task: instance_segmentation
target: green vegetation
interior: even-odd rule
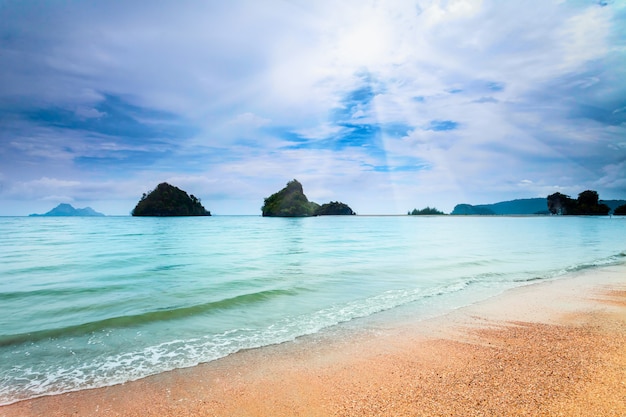
[[[408,212],[407,214],[410,215],[444,215],[445,213],[436,209],[435,207],[431,208],[427,206],[426,208],[420,210],[414,209],[413,210]]]
[[[302,184],[295,179],[287,183],[286,187],[274,194],[264,200],[264,204],[261,210],[264,217],[303,217],[327,215],[355,215],[354,211],[344,203],[338,202],[331,202],[321,206],[314,202],[309,201],[303,191]]]
[[[317,210],[320,206],[313,202],[309,202],[303,192],[303,188],[301,183],[295,179],[288,182],[285,188],[265,199],[261,214],[265,217],[303,217],[314,216]]]
[[[332,202],[324,204],[318,208],[315,212],[315,216],[330,215],[355,215],[356,213],[347,205],[343,203],[339,202]]]
[[[618,215],[626,215],[626,204],[619,206],[616,208],[615,209],[613,214]]]
[[[547,203],[550,213],[554,214],[569,215],[608,215],[611,209],[605,204],[599,203],[599,194],[595,191],[587,190],[579,194],[578,199],[575,200],[566,195],[557,192],[547,197]]]
[[[189,196],[186,192],[178,188],[167,183],[161,183],[152,191],[147,194],[144,193],[141,199],[131,213],[134,216],[209,216],[212,214],[204,208],[199,199],[193,195]]]

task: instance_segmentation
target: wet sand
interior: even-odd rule
[[[575,274],[565,278],[521,287],[480,303],[457,310],[438,318],[420,321],[387,313],[362,328],[334,329],[289,343],[241,352],[204,365],[165,373],[126,384],[35,399],[0,407],[0,416],[622,416],[626,413],[626,266],[621,265]]]

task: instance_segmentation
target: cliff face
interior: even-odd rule
[[[319,206],[315,203],[309,202],[303,191],[302,184],[295,179],[287,183],[286,187],[274,194],[264,200],[264,204],[262,208],[262,215],[265,217],[306,217],[315,215],[315,211]]]
[[[199,199],[192,195],[190,196],[184,191],[167,183],[161,183],[152,191],[148,195],[144,194],[132,212],[132,216],[159,216],[163,217],[172,216],[209,216],[212,214],[204,208]]]

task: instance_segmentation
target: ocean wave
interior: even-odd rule
[[[35,298],[41,298],[48,297],[52,298],[68,296],[87,296],[104,292],[109,292],[126,289],[126,286],[120,285],[101,286],[93,288],[92,287],[80,288],[73,287],[67,288],[52,288],[17,291],[12,291],[0,292],[0,301],[9,301],[14,299]]]
[[[531,282],[552,279],[565,275],[591,269],[600,268],[623,263],[626,256],[626,252],[621,252],[616,254],[594,260],[590,262],[585,262],[573,265],[563,268],[555,270],[547,271],[541,274],[519,279],[514,279],[513,282]]]
[[[185,368],[219,359],[242,350],[250,349],[292,341],[299,337],[316,333],[324,329],[356,319],[370,316],[377,313],[420,300],[461,291],[473,283],[474,279],[461,279],[431,289],[417,288],[409,290],[390,290],[374,296],[343,304],[339,304],[307,314],[286,317],[261,328],[239,328],[198,338],[174,340],[154,345],[135,351],[114,355],[101,356],[90,361],[69,367],[63,367],[56,364],[48,369],[16,366],[11,371],[17,378],[6,373],[0,376],[0,405],[45,395],[51,395],[118,384],[175,369]],[[282,295],[291,295],[294,290],[272,290],[240,296],[207,305],[175,310],[174,315],[195,314],[200,310],[220,308]],[[91,331],[112,327],[109,319],[94,323],[89,323]],[[117,317],[113,322],[124,323],[126,319]],[[88,327],[78,326],[84,334]],[[67,337],[67,328],[61,333]],[[50,337],[45,332],[40,337]],[[158,312],[148,314],[149,317]]]
[[[624,252],[620,252],[620,253],[606,257],[597,259],[593,261],[585,263],[576,264],[562,270],[563,274],[601,267],[620,264],[624,262],[624,258],[626,255]]]
[[[35,342],[46,339],[84,335],[108,329],[135,327],[154,322],[180,319],[186,317],[231,309],[263,302],[273,298],[285,296],[295,296],[300,291],[296,288],[289,289],[273,289],[245,294],[197,305],[174,308],[166,308],[147,312],[139,314],[119,316],[70,326],[48,329],[25,333],[0,336],[0,347],[29,342]]]

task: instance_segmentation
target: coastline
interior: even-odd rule
[[[626,383],[623,379],[626,364],[626,264],[577,272],[561,278],[515,288],[497,296],[432,319],[416,321],[406,316],[394,317],[392,311],[382,314],[362,328],[336,328],[287,343],[239,352],[219,360],[191,368],[176,370],[120,385],[32,399],[0,407],[0,416],[178,416],[182,415],[257,416],[444,415],[542,415],[617,416],[626,414]]]

